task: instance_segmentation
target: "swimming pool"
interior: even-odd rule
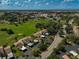
[[[79,9],[79,0],[0,0],[0,10],[59,10],[60,9],[65,10],[69,10],[74,9],[72,10],[76,9],[75,10]]]

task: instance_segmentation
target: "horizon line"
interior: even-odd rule
[[[70,9],[66,10],[64,9],[60,9],[56,10],[58,9],[50,10],[22,10],[18,9],[20,10],[0,10],[0,12],[20,12],[18,11],[23,12],[79,12],[79,9],[74,9],[70,10],[72,9],[68,10]]]

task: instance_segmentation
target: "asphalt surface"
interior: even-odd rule
[[[59,42],[60,44],[63,39],[57,34],[55,37],[54,41],[52,43],[45,52],[41,53],[41,58],[39,59],[47,59],[49,55],[50,57],[51,54],[54,50],[55,47],[56,49],[59,44]]]

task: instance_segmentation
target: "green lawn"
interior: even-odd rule
[[[41,29],[38,29],[35,27],[36,23],[42,22],[40,23],[44,22],[42,23],[47,23],[49,21],[45,20],[33,21],[34,20],[30,21],[32,20],[28,21],[27,22],[22,24],[17,24],[20,26],[16,26],[13,24],[0,24],[0,29],[3,28],[9,28],[13,30],[15,34],[13,35],[8,35],[6,32],[0,31],[0,45],[9,44],[7,45],[12,45],[13,41],[14,43],[15,41],[14,37],[17,36],[18,38],[18,40],[24,36],[22,35],[21,36],[17,34],[23,34],[26,36],[32,35],[34,33],[40,30]]]

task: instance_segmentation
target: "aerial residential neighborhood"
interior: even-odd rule
[[[74,12],[70,12],[68,13],[64,12],[56,13],[58,12],[53,12],[49,14],[50,13],[40,13],[40,15],[38,11],[38,13],[25,13],[15,12],[17,13],[9,12],[11,13],[5,12],[0,12],[0,20],[1,18],[0,23],[0,58],[3,59],[79,59],[79,34],[78,36],[79,32],[79,22],[78,17],[79,19],[78,13]],[[39,16],[36,16],[37,15]]]
[[[79,59],[79,0],[0,0],[0,59]]]

